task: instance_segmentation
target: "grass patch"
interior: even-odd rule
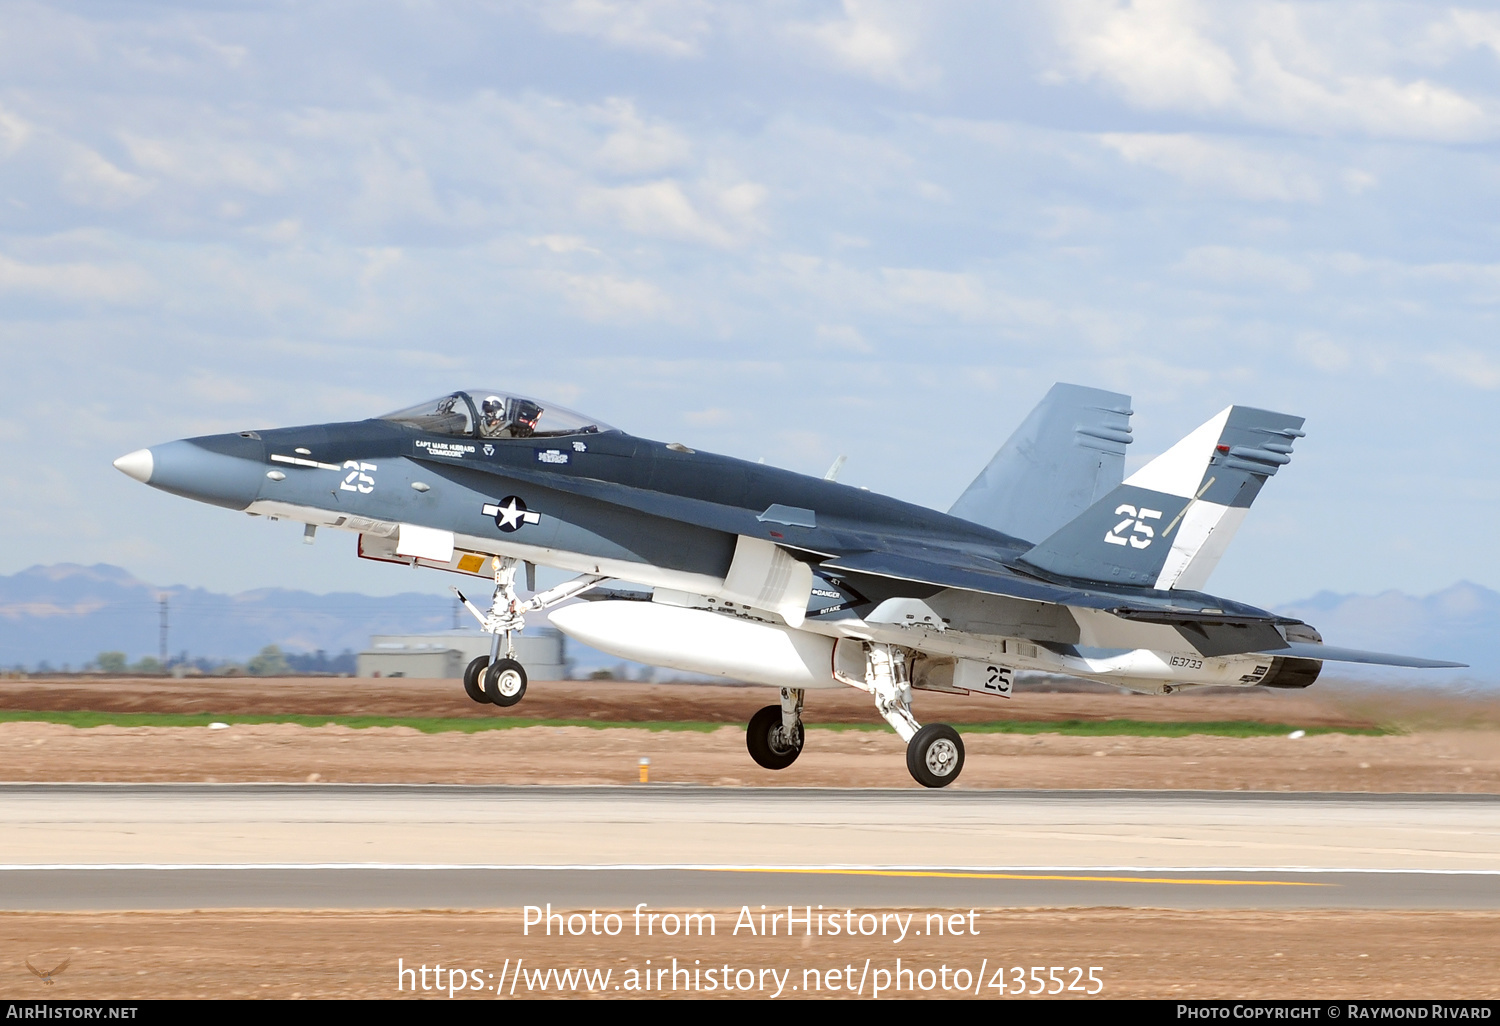
[[[1083,736],[1106,736],[1181,737],[1195,734],[1234,737],[1284,736],[1301,729],[1308,735],[1328,734],[1332,733],[1379,736],[1396,732],[1382,727],[1307,727],[1251,721],[1161,722],[1127,720],[1107,720],[1101,721],[1066,720],[1062,721],[1014,721],[958,726],[962,732],[1031,734],[1052,733]]]
[[[213,722],[233,724],[294,724],[307,727],[335,725],[358,729],[382,727],[409,727],[424,733],[459,732],[467,733],[538,726],[643,729],[654,731],[686,731],[709,732],[735,724],[695,721],[615,721],[575,718],[542,719],[519,717],[447,718],[303,715],[248,715],[0,710],[0,722],[44,722],[87,728],[109,725],[124,727],[204,727]],[[1118,719],[1114,720],[1008,721],[954,725],[962,733],[1058,734],[1084,736],[1182,737],[1196,734],[1235,737],[1283,736],[1301,728],[1309,735],[1335,733],[1379,736],[1399,731],[1376,727],[1303,727],[1247,721],[1191,722],[1156,722]],[[850,724],[809,722],[810,729],[891,731],[885,724]]]
[[[545,719],[514,717],[444,718],[319,715],[292,714],[270,715],[140,713],[85,711],[0,711],[0,722],[46,722],[86,728],[108,725],[124,727],[204,727],[215,721],[233,725],[266,724],[293,724],[308,727],[336,725],[357,729],[388,727],[409,727],[424,733],[470,732],[538,726],[580,726],[596,728],[630,728],[660,731],[711,731],[725,724],[694,722],[646,721],[610,721],[586,719]]]

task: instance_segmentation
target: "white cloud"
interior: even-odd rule
[[[532,244],[542,247],[555,254],[583,253],[596,256],[602,255],[600,250],[589,245],[585,239],[578,236],[558,234],[552,234],[531,239]]]
[[[841,68],[875,80],[909,88],[930,84],[939,77],[938,69],[915,56],[919,25],[917,19],[920,6],[869,0],[842,0],[843,16],[815,23],[795,23],[788,28],[792,36],[809,42]]]
[[[890,297],[898,303],[929,307],[967,318],[976,319],[989,317],[996,301],[978,275],[970,273],[958,273],[916,268],[901,269],[885,269],[883,276],[890,289]]]
[[[33,126],[22,117],[0,106],[0,159],[9,157],[27,144],[33,134]]]
[[[673,314],[673,303],[659,287],[649,281],[626,279],[612,275],[548,274],[542,278],[563,295],[574,311],[587,320],[611,324],[621,318],[638,319],[657,319]]]
[[[1295,340],[1295,352],[1299,359],[1318,370],[1330,373],[1338,373],[1348,370],[1354,361],[1348,349],[1320,333],[1314,332],[1304,332]]]
[[[152,189],[152,182],[124,171],[88,147],[70,142],[61,145],[62,155],[59,184],[65,197],[80,205],[107,208],[119,207],[140,198]]]
[[[606,169],[619,174],[655,174],[683,165],[691,157],[691,145],[685,136],[664,122],[649,122],[640,116],[634,104],[626,100],[613,99],[604,106],[616,125],[597,150],[597,160]]]
[[[698,56],[703,39],[710,33],[711,6],[703,0],[542,0],[535,9],[543,24],[554,31],[591,36],[612,45],[677,58]]]
[[[1184,0],[1069,0],[1058,8],[1057,27],[1065,60],[1050,78],[1103,82],[1133,107],[1200,114],[1227,114],[1255,123],[1316,135],[1351,133],[1386,138],[1468,141],[1493,138],[1500,127],[1494,96],[1470,96],[1455,88],[1380,63],[1396,64],[1404,50],[1399,39],[1378,35],[1382,27],[1339,16],[1339,9],[1308,8],[1263,0],[1227,9]]]
[[[1190,249],[1178,268],[1201,279],[1241,289],[1269,287],[1296,293],[1309,291],[1314,283],[1314,276],[1306,266],[1284,257],[1252,249],[1223,246],[1202,246]]]
[[[816,344],[821,349],[835,351],[850,352],[863,355],[873,353],[874,349],[857,327],[846,324],[829,325],[825,324],[817,327],[815,334]]]
[[[1456,48],[1488,48],[1500,57],[1500,13],[1468,9],[1450,10],[1447,22],[1439,22],[1431,27],[1428,42],[1443,52]]]
[[[1491,355],[1473,349],[1458,349],[1442,353],[1428,353],[1421,356],[1422,361],[1445,376],[1483,390],[1494,390],[1500,387],[1500,363]]]
[[[1264,152],[1242,144],[1190,134],[1110,133],[1100,137],[1102,144],[1131,162],[1165,171],[1194,186],[1254,200],[1317,201],[1322,191],[1316,178],[1298,159],[1273,152]]]
[[[1239,93],[1237,64],[1230,54],[1206,38],[1206,20],[1191,0],[1136,0],[1121,8],[1114,0],[1075,0],[1059,5],[1058,16],[1063,45],[1067,49],[1073,74],[1083,79],[1102,78],[1120,89],[1129,103],[1149,108],[1180,107],[1202,111],[1230,104]]]
[[[702,206],[714,206],[721,216],[716,218],[704,213],[676,180],[666,179],[641,185],[589,189],[582,196],[579,205],[585,214],[607,216],[629,231],[637,234],[724,247],[737,246],[755,226],[755,214],[765,197],[765,188],[754,183],[740,183],[716,189],[702,189]]]
[[[0,290],[56,299],[130,304],[144,301],[154,290],[154,284],[150,276],[140,268],[128,265],[103,265],[87,263],[29,264],[0,255]]]
[[[695,427],[718,427],[733,423],[735,418],[732,412],[722,407],[715,407],[697,411],[683,412],[682,418],[686,423]]]
[[[138,168],[198,189],[235,188],[263,194],[274,192],[282,185],[290,159],[287,154],[278,154],[272,162],[249,152],[244,144],[222,138],[150,138],[123,131],[120,137]]]
[[[1018,297],[996,288],[978,273],[941,271],[922,268],[886,268],[881,271],[881,293],[888,301],[900,306],[932,310],[970,321],[1024,325],[1056,324],[1058,320],[1056,312],[1046,301]]]

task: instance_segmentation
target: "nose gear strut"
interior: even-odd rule
[[[491,608],[488,613],[482,612],[455,587],[451,589],[479,623],[481,630],[492,635],[491,654],[474,659],[465,671],[464,684],[466,693],[473,701],[504,706],[514,705],[524,696],[528,680],[523,666],[515,657],[514,635],[525,628],[525,613],[543,610],[591,589],[609,579],[602,575],[582,575],[531,597],[523,603],[515,588],[515,578],[522,561],[511,557],[497,556],[492,559],[494,586]]]

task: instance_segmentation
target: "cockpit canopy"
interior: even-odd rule
[[[410,408],[390,413],[378,418],[404,424],[426,433],[475,438],[555,437],[612,430],[610,426],[560,406],[490,389],[473,389],[456,391]]]

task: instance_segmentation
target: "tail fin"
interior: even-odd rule
[[[1030,541],[1045,539],[1080,514],[1122,481],[1125,446],[1130,443],[1130,399],[1127,395],[1058,382],[1052,388],[950,509],[948,514]]]
[[[1205,423],[1022,557],[1022,561],[1050,573],[1073,578],[1167,589],[1201,590],[1265,481],[1290,460],[1293,440],[1302,436],[1303,418],[1233,405]]]

